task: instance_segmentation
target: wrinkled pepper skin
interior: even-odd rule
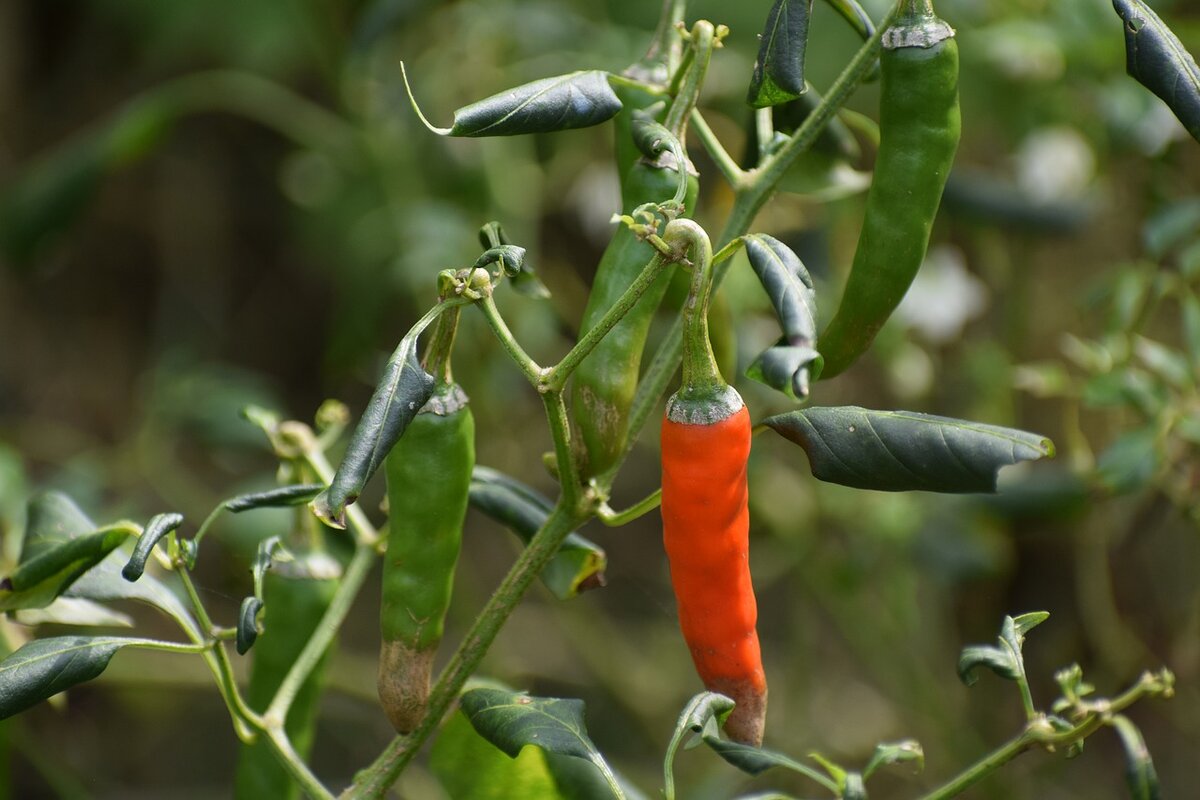
[[[398,733],[408,733],[422,720],[427,706],[433,659],[442,636],[459,552],[475,455],[473,418],[462,390],[454,383],[440,385],[385,460],[389,511],[388,548],[384,557],[381,620],[382,639],[377,688],[385,712]]]
[[[670,283],[670,271],[664,271],[648,289],[629,312],[580,364],[573,377],[572,396],[573,412],[587,456],[586,475],[595,476],[608,470],[620,458],[628,431],[628,415],[637,386],[642,354],[651,323]],[[654,250],[623,225],[619,225],[599,263],[581,324],[581,335],[591,329],[616,302],[654,255]],[[633,163],[623,183],[622,207],[627,214],[641,204],[671,200],[678,186],[677,170],[656,167],[643,158]],[[698,180],[689,175],[685,206],[687,214],[695,208],[698,192]]]
[[[340,569],[329,557],[322,554],[310,554],[294,562],[273,564],[263,577],[263,596],[265,607],[262,616],[263,631],[254,643],[251,675],[246,694],[247,704],[256,711],[264,711],[325,613],[337,588]],[[295,800],[302,796],[299,788],[263,736],[253,745],[241,745],[235,780],[235,797],[239,800],[257,800],[264,798]],[[314,740],[318,705],[327,664],[335,645],[331,645],[318,665],[303,683],[288,713],[285,728],[294,748],[301,758],[308,758]]]
[[[751,442],[751,423],[745,406],[721,422],[706,424],[681,423],[664,417],[662,432],[662,511],[664,538],[681,627],[698,674],[708,689],[729,696],[738,703],[724,727],[731,739],[760,745],[768,691],[756,629],[757,608],[749,566],[749,527],[747,465]]]
[[[873,180],[867,198],[864,222],[848,281],[836,314],[820,337],[824,365],[822,379],[840,374],[868,349],[876,334],[902,300],[924,260],[932,228],[958,144],[961,126],[958,93],[958,48],[951,28],[935,16],[929,0],[914,0],[884,36],[881,55],[880,142]]]

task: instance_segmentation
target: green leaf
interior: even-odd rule
[[[239,655],[243,655],[249,651],[256,641],[258,634],[257,616],[263,607],[263,601],[253,595],[244,598],[240,607],[236,635],[235,647]]]
[[[105,637],[66,636],[32,640],[0,662],[0,719],[5,719],[73,686],[91,680],[102,673],[115,653],[124,646],[150,643],[144,639]]]
[[[129,581],[136,581],[143,575],[146,563],[152,552],[155,545],[164,537],[175,530],[183,523],[184,519],[182,515],[177,513],[166,513],[156,515],[148,522],[134,546],[133,552],[122,571],[123,576]]]
[[[815,476],[821,480],[858,488],[891,491],[919,490],[954,493],[994,492],[1000,467],[1054,455],[1053,443],[1044,437],[1013,429],[905,411],[879,411],[847,406],[801,409],[768,418],[762,423],[804,448]]]
[[[79,577],[99,563],[134,531],[124,526],[94,530],[90,523],[84,531],[77,528],[77,510],[68,498],[58,493],[45,493],[30,502],[26,535],[19,566],[0,583],[0,610],[45,607],[70,587]]]
[[[872,756],[863,771],[863,778],[867,779],[880,767],[888,766],[905,763],[914,763],[914,772],[921,772],[924,767],[924,755],[922,746],[915,739],[908,739],[895,742],[877,744]]]
[[[719,729],[736,705],[732,699],[722,694],[711,692],[703,692],[692,697],[685,706],[678,719],[675,730],[664,755],[663,768],[667,797],[674,797],[674,775],[673,771],[675,755],[684,737],[689,733],[700,733],[705,731],[720,743]]]
[[[782,242],[765,234],[753,234],[743,238],[750,264],[771,301],[784,333],[784,341],[761,354],[747,374],[800,400],[807,396],[810,376],[810,365],[818,360],[816,322],[817,311],[814,285],[810,275],[796,254]],[[819,362],[814,372],[819,374]]]
[[[299,505],[310,501],[324,489],[323,484],[296,484],[281,487],[266,491],[240,495],[224,502],[224,508],[233,513],[238,513],[249,510],[267,507],[283,507]]]
[[[827,4],[835,10],[855,31],[864,41],[870,39],[875,31],[875,26],[870,16],[856,0],[826,0]]]
[[[1200,142],[1200,69],[1195,60],[1171,30],[1143,0],[1113,0],[1113,7],[1124,22],[1127,72],[1166,103],[1192,136]]]
[[[416,353],[419,334],[438,316],[431,313],[422,318],[403,338],[389,360],[379,383],[354,431],[346,452],[328,488],[309,504],[316,516],[329,526],[345,529],[345,507],[356,500],[368,480],[372,477],[409,424],[433,394],[435,380],[419,364]]]
[[[1042,611],[1025,613],[1012,618],[1013,624],[1013,629],[1022,642],[1027,633],[1048,619],[1050,615],[1049,612]]]
[[[757,776],[772,768],[778,767],[801,774],[836,794],[841,790],[836,778],[832,780],[814,769],[782,753],[720,738],[714,735],[709,734],[703,736],[704,743],[725,761],[743,772],[753,776]],[[813,756],[821,761],[819,754]]]
[[[838,794],[841,795],[845,790],[847,786],[847,780],[849,773],[842,767],[824,756],[820,752],[809,752],[808,757],[817,762],[836,783]]]
[[[498,263],[505,276],[509,278],[514,278],[522,272],[524,265],[526,253],[526,248],[514,245],[507,244],[490,248],[480,255],[474,264],[473,268],[485,267],[494,263]]]
[[[534,745],[549,753],[577,758],[591,762],[601,771],[610,787],[618,785],[615,776],[588,736],[584,722],[584,702],[576,699],[538,698],[497,688],[477,688],[464,693],[460,699],[460,706],[472,725],[479,734],[512,758],[516,758],[526,745]]]
[[[133,620],[127,615],[113,610],[98,603],[85,599],[60,596],[45,608],[17,610],[14,614],[16,621],[22,625],[35,626],[41,624],[54,624],[78,626],[119,627],[133,627]]]
[[[525,746],[532,744],[547,751],[589,760],[599,756],[587,733],[584,721],[584,702],[577,699],[533,698],[526,694],[495,688],[476,688],[463,694],[460,701],[461,708],[477,732],[512,758],[516,758]]]
[[[121,573],[128,557],[119,549],[111,553],[96,566],[82,575],[66,592],[67,596],[102,602],[117,600],[136,600],[153,606],[165,612],[189,633],[199,636],[199,630],[190,613],[176,595],[154,576],[145,576],[135,584],[125,580]],[[78,538],[94,530],[96,526],[66,495],[56,492],[46,492],[33,500],[30,504],[25,548],[35,550],[44,547],[43,543]]]
[[[532,488],[496,470],[481,466],[475,466],[468,495],[471,506],[512,530],[526,545],[550,516],[552,505],[548,499]],[[539,576],[544,584],[558,599],[569,599],[584,591],[604,586],[607,557],[604,550],[584,537],[571,532]]]
[[[549,772],[545,751],[535,748],[524,749],[514,758],[510,758],[478,734],[461,711],[451,716],[434,741],[429,764],[448,796],[457,800],[550,800],[563,797]]]
[[[1160,343],[1142,336],[1135,336],[1134,341],[1134,350],[1138,357],[1151,373],[1178,389],[1190,389],[1194,383],[1190,364],[1182,353]]]
[[[1011,680],[1016,680],[1020,673],[1011,653],[1006,649],[988,645],[974,645],[963,648],[958,662],[957,669],[960,680],[967,686],[973,686],[979,678],[975,671],[979,667],[985,667],[1001,677]]]
[[[1126,755],[1126,780],[1133,800],[1158,800],[1160,793],[1158,778],[1149,752],[1139,729],[1125,715],[1115,715],[1109,723],[1117,731]]]
[[[797,97],[805,92],[804,67],[812,0],[775,0],[765,23],[746,101],[757,108],[781,104]]]
[[[617,114],[622,105],[608,82],[608,73],[597,70],[580,71],[534,81],[497,94],[456,110],[451,128],[437,128],[428,122],[413,99],[402,64],[402,75],[414,109],[428,128],[439,135],[466,137],[501,136],[550,132],[587,127],[603,123]]]
[[[537,299],[544,299],[550,297],[550,291],[537,276],[524,255],[524,248],[516,248],[522,250],[522,257],[519,271],[514,275],[509,276],[513,289],[520,294]],[[500,223],[496,221],[492,221],[482,226],[479,232],[480,243],[486,249],[490,250],[511,244]]]

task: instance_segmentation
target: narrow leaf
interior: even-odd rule
[[[1133,800],[1157,800],[1160,796],[1159,783],[1154,765],[1139,729],[1125,715],[1117,715],[1112,718],[1110,723],[1118,734],[1126,755],[1126,780]]]
[[[923,771],[924,765],[924,753],[920,743],[913,739],[907,739],[902,741],[887,743],[878,743],[872,756],[862,773],[864,779],[869,778],[878,768],[903,763],[913,763],[915,772]]]
[[[329,526],[345,529],[345,507],[356,500],[365,484],[376,471],[409,424],[432,395],[435,383],[434,378],[422,369],[416,356],[418,336],[438,314],[429,313],[416,324],[402,340],[387,363],[384,374],[354,432],[345,454],[329,487],[314,499],[310,505],[316,515]]]
[[[807,397],[813,362],[817,361],[816,302],[814,286],[810,275],[796,254],[782,242],[765,234],[751,234],[744,239],[750,264],[771,301],[784,333],[784,340],[759,356],[748,374],[798,399]]]
[[[719,729],[736,705],[732,699],[722,694],[711,692],[703,692],[692,697],[681,712],[672,737],[665,752],[663,763],[663,771],[667,797],[675,797],[674,774],[674,759],[680,744],[688,733],[700,733],[707,730],[708,734],[720,742]]]
[[[14,614],[16,621],[22,625],[35,626],[41,624],[54,624],[78,626],[117,627],[133,627],[133,621],[131,617],[89,600],[60,596],[45,608],[17,610]]]
[[[164,537],[179,527],[184,520],[183,515],[176,513],[157,514],[148,522],[136,543],[132,554],[122,572],[125,579],[132,582],[137,580],[143,575],[146,563],[152,552],[155,545]]]
[[[462,712],[456,712],[447,721],[434,740],[429,765],[449,797],[460,800],[538,800],[558,798],[554,780],[549,772],[545,751],[534,748],[525,749],[515,758],[510,758],[478,734]]]
[[[525,262],[526,248],[514,245],[507,244],[489,248],[473,263],[473,268],[485,267],[494,263],[498,263],[505,276],[511,279],[517,277],[522,271]]]
[[[65,495],[49,492],[35,498],[29,505],[27,530],[18,567],[0,583],[0,610],[45,607],[70,587],[79,577],[99,563],[134,531],[122,525],[96,530]],[[86,522],[86,528],[80,529],[80,522]]]
[[[586,731],[584,720],[584,702],[576,699],[534,698],[525,694],[494,688],[477,688],[464,693],[460,700],[461,708],[477,732],[486,739],[514,759],[526,745],[532,744],[547,751],[589,760],[598,754]]]
[[[755,108],[782,104],[805,92],[804,65],[812,0],[775,0],[764,27],[746,101]]]
[[[622,104],[608,83],[607,73],[599,70],[580,71],[534,81],[497,94],[454,111],[454,122],[450,128],[439,128],[430,124],[413,99],[404,68],[401,64],[402,76],[414,109],[428,128],[439,135],[467,137],[500,136],[550,132],[594,126],[610,119],[621,109]]]
[[[126,582],[121,573],[127,558],[123,551],[118,550],[111,553],[96,566],[86,572],[66,590],[67,596],[102,602],[117,600],[135,600],[154,606],[168,614],[184,629],[199,637],[199,631],[190,613],[175,594],[156,578],[148,575],[136,583]],[[29,505],[27,531],[24,551],[33,554],[60,542],[80,537],[94,530],[96,526],[66,495],[56,492],[47,492],[35,498]]]
[[[1045,437],[1013,429],[906,411],[879,411],[847,406],[802,409],[768,418],[762,422],[806,451],[814,475],[821,480],[858,488],[891,491],[919,490],[951,493],[994,492],[1000,467],[1053,455],[1053,444]]]
[[[477,688],[464,693],[460,699],[460,706],[477,732],[512,758],[516,758],[526,745],[534,745],[551,754],[582,759],[595,765],[602,773],[607,784],[615,789],[618,785],[616,777],[588,736],[584,722],[584,703],[576,699],[537,698],[496,688]]]
[[[974,645],[963,648],[957,666],[958,675],[966,686],[973,686],[979,678],[975,671],[979,667],[986,667],[1001,677],[1014,681],[1021,675],[1011,653],[1007,650],[988,645]]]
[[[1178,38],[1147,4],[1141,0],[1113,0],[1114,9],[1124,22],[1127,72],[1166,103],[1195,139],[1200,140],[1200,68]]]
[[[225,509],[233,513],[237,513],[258,508],[271,507],[282,507],[300,505],[313,499],[325,487],[320,484],[294,484],[262,492],[244,494],[228,500],[224,504]]]
[[[875,26],[871,18],[856,0],[826,0],[827,4],[835,10],[855,31],[865,42],[875,34]]]
[[[1041,611],[1035,612],[1028,612],[1012,618],[1015,630],[1022,639],[1030,631],[1048,619],[1050,615],[1049,612]]]
[[[150,641],[141,639],[105,637],[64,636],[32,640],[0,662],[0,719],[5,719],[73,686],[91,680],[102,673],[115,653],[123,647]]]
[[[469,491],[470,505],[508,528],[527,544],[550,516],[552,505],[549,500],[532,488],[498,471],[482,466],[475,466]],[[589,540],[575,533],[570,533],[539,576],[544,584],[558,599],[569,599],[584,591],[605,586],[607,558],[604,550]]]
[[[750,775],[757,776],[772,768],[778,767],[798,773],[816,782],[835,794],[839,792],[839,784],[812,768],[782,753],[724,739],[711,735],[704,735],[703,742],[729,764]]]
[[[239,613],[239,618],[236,630],[236,637],[235,646],[239,655],[243,655],[248,652],[255,642],[258,636],[257,617],[263,606],[263,601],[256,597],[250,596],[243,599]]]

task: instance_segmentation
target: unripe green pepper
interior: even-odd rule
[[[670,283],[670,273],[662,273],[632,308],[584,360],[574,374],[572,390],[573,413],[586,454],[585,476],[600,475],[616,464],[624,451],[628,432],[628,415],[637,386],[641,358],[650,325]],[[599,263],[581,324],[581,333],[587,332],[600,320],[654,256],[654,250],[625,226],[620,225]],[[622,208],[627,212],[649,203],[665,203],[678,195],[680,169],[690,169],[665,151],[652,161],[646,156],[634,162],[622,180]],[[665,127],[681,142],[716,40],[712,23],[698,22],[690,35],[695,56],[686,81],[667,113]],[[698,180],[689,173],[683,199],[683,215],[694,212],[698,193]]]
[[[930,0],[907,0],[897,20],[883,35],[881,61],[880,144],[862,230],[852,267],[838,311],[820,338],[824,365],[821,378],[834,377],[855,361],[870,345],[879,329],[899,304],[920,267],[925,255],[931,230],[961,134],[958,94],[958,52],[953,29],[935,15]]]
[[[389,514],[387,551],[384,557],[378,692],[385,712],[398,733],[409,733],[426,714],[433,660],[442,635],[460,547],[474,461],[474,423],[465,394],[450,376],[449,359],[458,309],[447,312],[438,322],[425,366],[432,364],[438,383],[433,394],[385,460]]]
[[[312,551],[289,562],[274,562],[263,577],[264,610],[261,617],[263,632],[258,636],[253,649],[253,662],[246,698],[248,705],[256,711],[264,711],[325,613],[337,588],[341,572],[340,566],[329,555]],[[264,738],[260,737],[254,744],[241,746],[235,781],[235,797],[239,800],[258,800],[263,797],[290,800],[300,797],[300,789]],[[332,645],[302,684],[288,712],[285,729],[294,748],[301,758],[307,758],[313,744],[318,706],[326,666],[334,646]]]

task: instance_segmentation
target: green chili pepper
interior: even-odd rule
[[[849,277],[838,311],[821,337],[821,352],[825,359],[822,377],[827,378],[841,373],[869,347],[877,332],[900,302],[923,262],[932,226],[959,140],[958,55],[953,29],[935,15],[930,0],[908,0],[894,25],[884,33],[881,59],[880,144],[863,226]]]
[[[323,552],[315,551],[298,556],[294,561],[273,563],[263,576],[262,632],[253,643],[253,662],[246,699],[252,710],[264,711],[325,613],[337,588],[341,570],[337,562]],[[300,797],[300,789],[265,740],[261,738],[253,744],[242,746],[235,779],[235,797],[239,800],[256,800],[267,797],[288,800]],[[332,644],[318,665],[303,683],[290,708],[284,727],[294,748],[301,758],[306,758],[313,744],[318,703],[327,662],[333,649]]]
[[[410,732],[425,715],[433,660],[442,635],[460,546],[474,459],[474,422],[464,392],[452,379],[449,360],[459,311],[453,308],[438,320],[423,366],[437,374],[434,393],[385,460],[389,503],[388,549],[384,559],[378,692],[384,709],[398,733]]]
[[[580,365],[574,375],[572,390],[573,412],[587,456],[585,473],[598,476],[614,465],[623,453],[628,430],[628,414],[636,389],[642,353],[653,317],[670,283],[670,272],[664,272]],[[619,227],[598,266],[580,328],[583,334],[599,321],[651,259],[655,251],[626,226]],[[668,147],[653,162],[645,157],[633,163],[622,183],[622,208],[629,210],[650,203],[663,203],[678,195],[680,171],[689,167],[679,163]],[[694,55],[685,84],[668,111],[663,128],[682,144],[687,121],[693,107],[716,40],[712,23],[702,21],[695,24],[691,36]],[[694,210],[699,183],[689,174],[683,202],[684,215]],[[652,138],[639,134],[634,141],[645,147]]]

